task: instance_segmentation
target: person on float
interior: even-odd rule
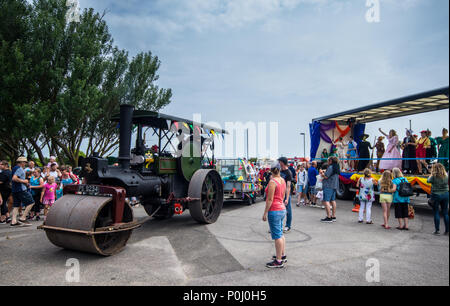
[[[322,162],[326,162],[329,156],[329,154],[326,148],[324,148],[321,154],[321,160]]]
[[[358,158],[357,149],[357,144],[354,140],[353,136],[350,136],[350,139],[348,143],[348,149],[346,155],[347,158],[351,159],[353,159],[348,161],[350,169],[351,172],[355,171],[356,160],[354,159]]]
[[[342,137],[339,137],[338,141],[337,142],[333,142],[333,145],[337,148],[337,152],[340,163],[340,167],[341,169],[345,169],[345,163],[344,159],[346,158],[346,145],[344,142]]]
[[[444,127],[442,131],[442,136],[436,138],[436,140],[438,144],[438,152],[439,150],[438,157],[438,162],[443,165],[447,172],[449,171],[449,143],[448,130]]]
[[[362,140],[359,146],[359,151],[358,153],[360,158],[364,160],[359,160],[357,170],[358,168],[358,172],[364,170],[368,167],[370,160],[369,161],[370,155],[370,150],[373,149],[372,145],[366,140],[370,137],[368,136],[370,135],[364,134],[362,138]]]
[[[428,172],[428,164],[426,160],[426,150],[431,147],[431,143],[427,135],[427,131],[423,130],[422,132],[421,130],[421,137],[417,140],[416,147],[416,158],[418,158],[417,162],[418,170],[419,174],[423,174],[423,171]]]
[[[430,141],[430,147],[426,149],[427,162],[428,160],[430,164],[433,163],[434,163],[434,159],[437,158],[437,147],[438,145],[436,139],[432,137],[432,133],[431,131],[427,129],[427,136]]]
[[[375,144],[377,160],[376,167],[376,172],[379,172],[380,159],[382,158],[385,152],[385,146],[383,141],[385,137],[382,136],[378,137],[377,142],[376,144]]]
[[[380,127],[379,131],[388,138],[388,145],[380,163],[379,168],[382,170],[391,170],[395,168],[401,169],[402,163],[401,155],[399,150],[397,147],[398,142],[398,138],[397,134],[395,130],[390,130],[389,135],[383,132]]]
[[[413,131],[407,129],[406,132],[406,136],[403,140],[402,147],[403,150],[402,155],[403,160],[402,161],[402,168],[404,172],[405,173],[412,174],[417,173],[417,162],[414,160],[409,160],[409,158],[415,158],[416,156],[416,140],[413,134]]]

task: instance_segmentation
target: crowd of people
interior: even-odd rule
[[[362,171],[367,168],[377,172],[387,170],[392,171],[395,167],[407,174],[429,174],[431,165],[436,162],[443,164],[446,171],[449,171],[449,145],[448,130],[444,128],[440,137],[433,138],[431,130],[422,130],[419,137],[412,130],[406,129],[405,136],[401,142],[396,130],[391,130],[386,134],[382,129],[378,129],[383,136],[378,137],[373,145],[368,141],[369,135],[365,134],[362,136],[359,146],[352,136],[346,143],[341,136],[336,142],[333,142],[332,152],[330,155],[325,148],[321,154],[320,159],[325,160],[331,156],[339,156],[341,169],[347,171]],[[370,150],[375,150],[377,160],[375,164],[370,163],[374,154],[370,155]],[[383,143],[384,139],[388,140],[387,146]]]
[[[296,205],[299,207],[303,205],[319,206],[325,209],[326,215],[320,222],[333,223],[337,221],[336,215],[337,209],[336,199],[342,162],[339,158],[339,147],[326,157],[324,150],[321,164],[316,161],[299,163],[295,168],[293,163],[289,164],[288,159],[284,157],[280,158],[268,168],[262,169],[259,174],[263,187],[266,203],[262,220],[268,221],[271,235],[275,243],[276,254],[266,266],[270,268],[282,268],[287,261],[285,233],[291,231],[293,210],[291,204],[296,194]],[[19,157],[12,169],[7,161],[0,161],[0,224],[10,224],[10,226],[30,226],[30,220],[40,220],[43,209],[44,220],[55,201],[63,195],[63,187],[72,184],[79,184],[80,180],[73,172],[71,166],[60,166],[52,155],[48,164],[39,169],[33,161],[29,161],[24,157]],[[379,191],[383,215],[383,228],[387,230],[392,229],[389,225],[391,206],[394,205],[395,217],[398,221],[397,230],[409,230],[411,187],[404,176],[405,160],[382,160],[378,166],[384,170],[379,181],[374,178],[368,163],[364,164],[363,175],[357,182],[357,195],[360,205],[357,223],[373,224],[372,213],[372,205],[375,200],[375,191]],[[428,182],[432,185],[429,203],[434,210],[435,234],[440,235],[440,212],[442,212],[445,226],[445,235],[449,234],[449,224],[448,213],[449,195],[448,176],[445,164],[449,160],[440,160],[432,165]],[[427,156],[431,141],[429,132],[424,131],[419,141],[414,139],[411,131],[407,131],[407,136],[401,145],[404,149],[403,154],[408,156],[414,149],[416,156]],[[389,144],[382,156],[399,156],[396,132],[392,130],[388,134]],[[436,143],[441,145],[438,156],[448,156],[448,134],[445,128],[442,137],[436,139]],[[351,144],[348,151],[350,156],[356,156],[356,144]],[[368,144],[367,150],[372,147]]]
[[[45,220],[49,210],[56,200],[63,196],[63,187],[72,184],[79,184],[80,180],[73,172],[71,166],[67,165],[59,166],[54,156],[51,156],[49,163],[41,168],[36,166],[35,161],[29,161],[24,157],[19,157],[16,161],[15,166],[11,168],[9,162],[4,160],[0,162],[0,205],[1,211],[0,224],[10,224],[10,226],[31,226],[29,221],[33,220],[40,221],[43,209],[43,219]]]
[[[283,157],[279,159],[268,168],[262,170],[263,185],[265,190],[265,197],[266,203],[262,221],[268,221],[271,235],[275,243],[276,254],[272,257],[272,261],[265,265],[269,268],[282,268],[287,261],[285,233],[291,231],[292,221],[292,212],[291,201],[293,194],[290,190],[295,188],[297,196],[297,206],[306,205],[316,206],[321,205],[326,210],[326,216],[319,221],[326,223],[336,223],[336,195],[339,187],[340,161],[338,157],[332,156],[319,167],[317,161],[298,164],[296,170],[292,171],[294,164],[288,165],[288,160]],[[382,227],[387,230],[391,229],[389,224],[391,205],[393,205],[398,225],[396,229],[408,232],[411,213],[410,198],[413,194],[411,186],[400,168],[393,166],[393,170],[384,170],[381,177],[378,181],[372,175],[372,171],[368,168],[363,169],[363,176],[357,181],[357,198],[360,204],[359,212],[357,220],[359,224],[373,224],[372,213],[372,205],[375,200],[375,191],[380,191],[379,201],[382,207]],[[445,227],[444,235],[449,235],[449,221],[448,214],[449,196],[448,175],[443,163],[434,163],[431,168],[431,173],[427,180],[432,185],[429,203],[434,210],[435,235],[440,235],[440,212],[443,216]]]

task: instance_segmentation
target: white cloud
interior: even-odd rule
[[[145,27],[157,31],[161,31],[165,34],[172,33],[178,33],[185,30],[192,30],[198,32],[208,31],[210,29],[237,29],[256,22],[262,22],[263,25],[273,17],[281,13],[295,9],[302,4],[316,4],[321,6],[330,2],[330,0],[206,0],[191,0],[187,1],[167,0],[161,0],[151,1],[148,5],[143,3],[134,1],[112,2],[110,0],[94,3],[97,9],[101,7],[107,8],[113,6],[115,11],[108,13],[111,22],[125,26],[131,26],[135,28]],[[90,0],[81,0],[82,6],[86,7],[94,4]],[[129,10],[132,7],[139,7],[140,9]]]

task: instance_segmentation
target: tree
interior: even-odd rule
[[[1,75],[6,78],[9,88],[2,105],[9,107],[10,113],[21,114],[12,118],[16,120],[15,132],[8,141],[2,141],[0,153],[8,151],[19,153],[26,152],[30,155],[35,152],[43,163],[44,159],[43,150],[46,146],[51,153],[66,158],[76,167],[82,144],[87,146],[87,156],[96,151],[102,156],[106,156],[115,150],[118,144],[118,131],[115,124],[110,121],[111,116],[119,111],[119,104],[124,103],[133,104],[137,109],[158,110],[170,103],[172,93],[170,89],[159,89],[156,83],[159,78],[157,71],[161,65],[159,59],[150,52],[138,53],[130,62],[128,52],[113,46],[113,40],[103,16],[91,9],[85,9],[80,17],[80,22],[67,23],[65,17],[68,9],[65,5],[66,0],[35,0],[31,6],[24,0],[8,1],[8,11],[13,12],[14,20],[23,20],[27,22],[16,22],[18,29],[25,29],[17,34],[21,39],[15,39],[18,43],[14,44],[14,38],[10,38],[4,51],[0,51],[0,59],[6,63]],[[20,66],[19,73],[12,73]],[[21,11],[24,18],[19,18]],[[12,50],[17,51],[10,56]],[[19,10],[22,6],[27,9]]]
[[[13,161],[25,151],[24,146],[24,137],[18,122],[21,118],[19,111],[30,101],[30,93],[29,88],[30,80],[29,76],[30,62],[23,50],[23,42],[29,38],[29,23],[30,5],[24,0],[11,1],[5,0],[0,0],[0,113],[0,155]]]

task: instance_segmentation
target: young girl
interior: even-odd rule
[[[359,198],[360,202],[359,217],[359,223],[363,223],[364,215],[364,210],[366,214],[366,224],[373,224],[371,217],[371,210],[372,204],[375,199],[374,192],[374,187],[378,182],[371,177],[372,173],[371,170],[366,168],[364,171],[364,176],[360,178],[357,184],[357,188],[359,188]]]
[[[44,204],[44,220],[45,220],[49,209],[53,204],[55,202],[57,185],[55,182],[55,178],[52,176],[48,176],[48,181],[45,185],[44,183],[44,188],[42,189],[40,201]]]
[[[324,206],[322,202],[323,196],[323,173],[324,175],[326,168],[326,166],[325,163],[319,171],[319,173],[316,177],[316,185],[315,189],[316,193],[316,198],[321,204],[321,205],[322,209]]]
[[[392,182],[393,178],[392,174],[389,170],[385,170],[387,171],[383,172],[382,176],[380,180],[380,201],[383,211],[384,224],[380,225],[386,229],[390,229],[389,223],[390,211],[391,205],[393,201],[393,184]]]

